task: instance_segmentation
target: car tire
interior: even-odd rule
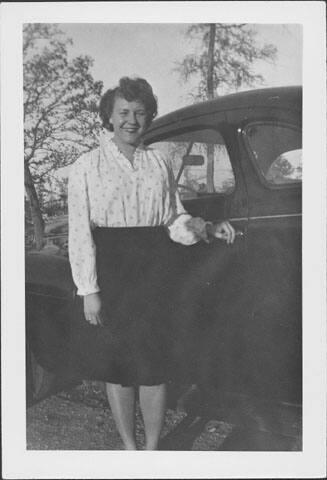
[[[30,404],[35,402],[47,396],[53,388],[55,384],[56,375],[50,372],[40,365],[37,360],[32,350],[28,347],[27,356],[27,368],[28,372],[27,379],[27,403]]]

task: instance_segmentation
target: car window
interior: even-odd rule
[[[288,184],[301,182],[302,178],[302,136],[301,132],[297,127],[285,124],[267,123],[256,123],[247,126],[244,131],[245,136],[248,146],[250,149],[257,168],[261,174],[270,185],[277,185]]]
[[[273,162],[269,168],[266,175],[266,179],[271,183],[275,184],[279,184],[295,182],[301,181],[302,177],[302,149],[296,149],[284,153],[278,156]]]
[[[151,145],[164,153],[171,163],[180,194],[182,199],[188,199],[197,198],[200,196],[216,194],[229,194],[234,190],[235,184],[235,179],[227,149],[224,141],[220,133],[213,129],[203,129],[184,132],[180,134],[168,137],[162,141],[154,143]]]

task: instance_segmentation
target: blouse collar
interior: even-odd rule
[[[136,170],[138,161],[142,152],[147,150],[142,141],[136,148],[134,154],[134,165],[132,166],[130,162],[119,148],[113,140],[113,134],[104,129],[100,132],[99,139],[100,147],[100,151],[106,156],[109,150],[115,157],[120,157],[123,163],[127,165],[129,169]]]

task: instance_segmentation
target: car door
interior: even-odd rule
[[[279,107],[263,109],[250,116],[239,111],[240,118],[248,118],[238,129],[238,142],[240,150],[240,157],[248,194],[248,210],[249,219],[244,244],[247,252],[248,270],[248,281],[251,286],[249,302],[250,308],[247,327],[244,331],[246,348],[243,355],[246,383],[246,390],[259,398],[267,398],[301,405],[302,379],[302,359],[301,236],[301,187],[302,165],[301,107],[300,102],[294,104],[294,109]]]
[[[230,389],[239,384],[238,378],[242,359],[239,355],[240,333],[239,322],[247,302],[246,284],[247,266],[243,238],[247,228],[248,217],[247,194],[238,155],[237,142],[237,129],[228,127],[224,113],[217,113],[190,120],[181,121],[177,125],[168,125],[147,140],[150,145],[162,151],[171,163],[185,209],[191,214],[215,222],[230,218],[238,234],[232,247],[219,240],[215,240],[208,245],[202,242],[192,247],[180,249],[181,263],[186,272],[183,285],[175,285],[180,294],[180,301],[175,310],[182,312],[176,321],[183,333],[191,331],[190,336],[196,340],[196,344],[190,342],[189,347],[178,345],[179,361],[176,365],[181,366],[181,381],[195,381],[206,389]],[[192,165],[192,161],[183,166],[183,158],[191,156],[202,157],[203,162]]]

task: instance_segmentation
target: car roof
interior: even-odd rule
[[[302,86],[289,86],[287,87],[280,87],[256,89],[236,93],[222,96],[215,99],[198,103],[176,110],[160,117],[153,122],[146,134],[145,138],[154,131],[166,125],[199,116],[221,111],[242,109],[243,108],[266,107],[273,107],[289,108],[300,111],[302,107]]]

